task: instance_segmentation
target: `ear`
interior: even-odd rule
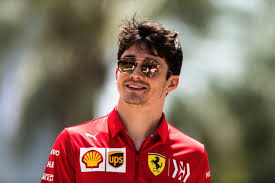
[[[116,67],[115,75],[115,79],[117,82],[118,72],[118,67]]]
[[[177,88],[177,87],[179,83],[179,76],[175,75],[171,75],[173,76],[170,76],[167,82],[167,93],[169,93]]]

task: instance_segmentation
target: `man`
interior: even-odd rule
[[[197,141],[179,131],[167,123],[163,110],[166,95],[176,89],[179,82],[179,76],[182,63],[182,50],[175,31],[166,30],[163,26],[146,21],[138,22],[134,19],[125,21],[123,29],[119,36],[118,63],[115,76],[119,95],[118,104],[109,115],[75,126],[67,128],[59,135],[52,150],[41,182],[76,183],[93,182],[156,182],[160,183],[165,182],[210,183],[210,174],[207,155],[204,146]]]

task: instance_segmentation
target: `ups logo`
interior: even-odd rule
[[[112,167],[117,168],[123,165],[124,161],[124,153],[119,151],[114,151],[112,152],[108,152],[108,162]]]

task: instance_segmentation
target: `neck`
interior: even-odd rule
[[[156,129],[157,128],[162,116],[163,105],[161,106],[144,106],[128,104],[123,101],[119,100],[117,107],[118,113],[123,123],[127,130],[128,134],[131,138],[133,141],[137,151],[139,151],[140,147],[145,139],[152,134],[153,134]]]

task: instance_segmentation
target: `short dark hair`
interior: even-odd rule
[[[181,45],[177,37],[179,33],[167,29],[160,24],[153,23],[148,20],[144,20],[140,22],[136,21],[135,16],[129,20],[124,20],[122,26],[122,30],[119,35],[119,45],[117,57],[119,59],[125,50],[135,44],[140,44],[144,43],[147,49],[152,55],[159,56],[165,59],[168,66],[169,71],[174,75],[180,75],[181,68],[182,64],[183,55]],[[155,55],[154,50],[158,51]],[[169,79],[170,72],[167,76]]]

